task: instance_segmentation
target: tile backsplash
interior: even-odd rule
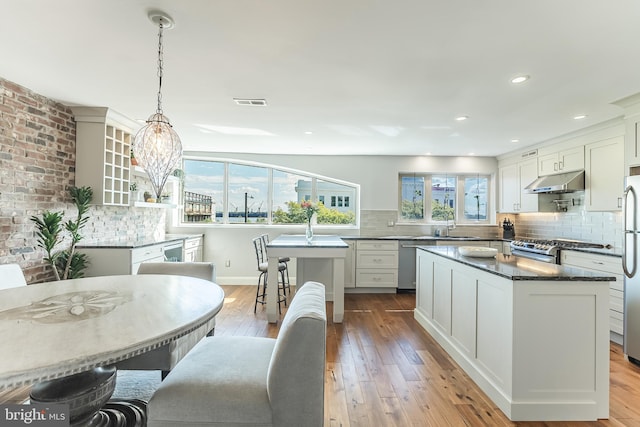
[[[360,235],[373,237],[397,235],[398,236],[408,235],[413,236],[420,236],[424,235],[433,236],[437,228],[442,230],[445,226],[424,225],[403,223],[398,225],[398,210],[361,210],[360,222]],[[479,237],[496,238],[502,236],[499,226],[489,225],[478,226],[468,225],[456,225],[456,228],[450,230],[450,235],[470,235]]]

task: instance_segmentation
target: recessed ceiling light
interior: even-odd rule
[[[586,118],[588,116],[586,115],[577,115],[572,118],[575,120],[581,120]]]
[[[476,154],[473,152],[468,153],[469,156],[473,156]]]
[[[470,117],[466,116],[459,116],[458,118],[457,116],[455,120],[459,121],[463,121],[468,119]]]
[[[306,135],[310,135],[314,133],[311,131],[306,131],[304,132]]]
[[[526,81],[530,78],[528,75],[520,75],[511,79],[511,83],[517,84],[522,83]]]
[[[425,155],[427,156],[431,156],[432,153],[430,152],[426,152]]]
[[[519,139],[511,139],[511,142],[514,143],[518,143],[519,141]]]

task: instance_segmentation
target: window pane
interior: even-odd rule
[[[322,205],[317,215],[317,224],[356,224],[356,217],[355,208],[351,202],[350,206],[344,203],[345,197],[353,200],[356,194],[356,189],[349,186],[317,179],[317,200],[331,200],[331,206]]]
[[[229,223],[246,223],[267,222],[268,196],[268,168],[236,164],[229,164],[229,182],[228,186],[229,208]]]
[[[455,220],[456,183],[456,176],[446,176],[434,175],[432,178],[432,220],[437,221]]]
[[[306,222],[305,216],[300,205],[301,200],[311,200],[312,182],[312,178],[306,176],[298,175],[273,169],[273,203],[272,220],[274,224],[294,223],[301,224]]]
[[[401,206],[401,215],[402,219],[410,220],[423,219],[424,217],[424,190],[425,178],[422,176],[401,176],[401,191],[402,195]]]
[[[465,193],[464,204],[464,218],[472,220],[486,220],[488,216],[488,199],[487,195],[488,189],[488,177],[479,177],[466,177],[464,180],[464,189]]]
[[[184,222],[205,222],[220,221],[222,218],[224,187],[224,163],[198,160],[184,160]]]

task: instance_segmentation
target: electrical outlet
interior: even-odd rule
[[[225,267],[230,267],[230,260],[226,260],[225,263]]]

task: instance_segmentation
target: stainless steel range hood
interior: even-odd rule
[[[536,194],[545,193],[567,193],[577,191],[585,190],[585,174],[583,169],[579,171],[576,171],[540,177],[533,182],[524,189],[524,193],[532,193]]]

